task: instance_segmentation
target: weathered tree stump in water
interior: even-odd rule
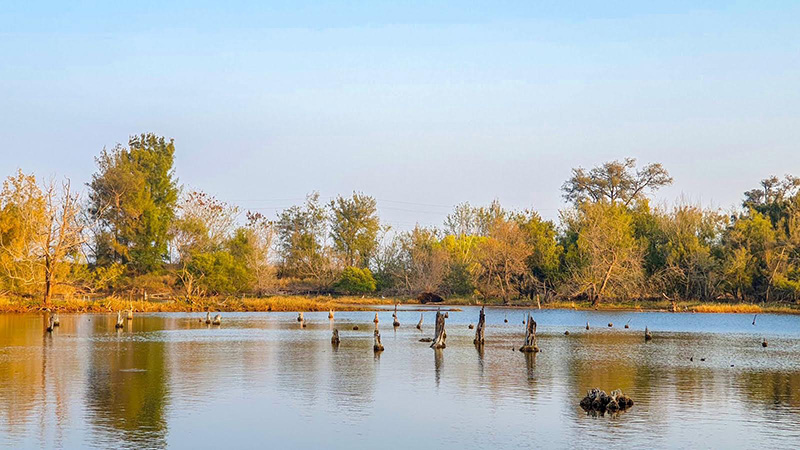
[[[115,327],[116,329],[120,329],[123,328],[123,319],[121,313],[121,311],[118,311],[117,321],[116,322]]]
[[[127,320],[133,320],[133,312],[132,308],[127,311]]]
[[[374,344],[373,349],[375,353],[381,352],[385,350],[381,342],[380,334],[379,330],[376,329],[374,332]]]
[[[421,313],[419,322],[418,323],[416,326],[416,327],[418,330],[422,330],[423,318],[423,314]]]
[[[298,322],[302,322],[304,321],[304,317],[303,312],[299,312],[297,319]]]
[[[376,311],[375,316],[373,321],[376,325],[377,324],[379,323],[379,319],[378,314]]]
[[[474,340],[474,344],[479,345],[484,344],[485,338],[484,340],[485,317],[485,307],[482,307],[479,314],[479,319]]]
[[[359,330],[359,327],[356,325],[355,327],[354,325],[352,329],[355,330]]]
[[[587,412],[604,414],[605,412],[614,413],[625,410],[633,406],[633,400],[624,394],[619,389],[612,391],[610,395],[597,388],[588,391],[586,396],[581,400],[580,405]]]
[[[334,313],[332,309],[330,310],[329,311],[328,318],[331,320],[335,319],[334,318]]]
[[[216,314],[212,322],[212,325],[220,325],[221,323],[221,316],[220,314]]]
[[[206,324],[210,324],[211,322],[210,312],[207,311],[207,316],[206,314],[205,322]]]
[[[332,332],[331,344],[332,343],[333,345],[337,345],[340,343],[339,332],[338,334],[338,329],[334,328]]]
[[[568,335],[566,336],[570,335],[570,333],[568,330],[564,332],[564,335]]]
[[[609,322],[608,325],[608,327],[613,327],[613,323]]]
[[[48,332],[52,332],[54,329],[56,325],[55,324],[55,320],[53,315],[50,315],[48,319],[48,326],[47,324],[46,331]]]
[[[430,347],[436,349],[442,349],[446,347],[445,340],[446,340],[445,323],[445,316],[441,312],[437,311],[435,325],[435,332],[433,341]]]
[[[589,323],[587,320],[586,326],[586,330],[589,330],[590,328]]]
[[[51,317],[52,319],[52,326],[55,327],[59,327],[60,325],[60,319],[58,313],[56,312],[57,313],[53,313]]]
[[[393,315],[393,327],[399,327],[400,325],[397,315],[397,304],[395,304],[395,309]]]
[[[474,326],[471,322],[468,326],[468,329],[474,329]]]
[[[645,330],[645,336],[644,334],[645,341],[650,341],[652,338],[652,336],[647,326]]]
[[[536,335],[536,331],[537,325],[535,321],[529,313],[528,314],[526,329],[526,337],[524,345],[520,347],[519,351],[524,352],[539,352],[539,349],[537,345]]]
[[[766,339],[764,338],[762,342],[762,347],[764,347],[764,348],[768,347],[768,343]]]

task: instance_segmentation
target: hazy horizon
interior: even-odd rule
[[[18,169],[44,177],[63,176],[83,185],[95,169],[94,158],[102,148],[126,143],[129,135],[150,132],[176,139],[176,176],[187,186],[269,215],[299,202],[312,190],[325,199],[357,190],[377,197],[382,221],[403,230],[420,223],[438,226],[456,203],[483,205],[497,198],[507,208],[533,208],[551,220],[564,205],[560,188],[574,166],[591,167],[609,160],[635,157],[640,165],[659,161],[670,171],[675,184],[658,192],[657,203],[681,198],[726,209],[740,205],[743,194],[769,175],[800,174],[800,91],[800,41],[797,29],[800,5],[787,2],[746,3],[672,2],[668,6],[621,2],[586,2],[579,7],[521,2],[413,2],[399,7],[385,3],[310,2],[270,3],[251,2],[114,5],[102,3],[15,2],[0,7],[0,96],[5,106],[0,113],[0,173],[4,178]]]

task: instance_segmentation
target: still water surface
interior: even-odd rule
[[[114,330],[115,315],[61,315],[61,327],[48,337],[42,315],[0,315],[0,447],[21,448],[348,448],[475,448],[564,447],[800,448],[800,316],[760,315],[752,326],[753,315],[593,312],[554,310],[534,311],[542,354],[526,355],[513,350],[524,341],[523,310],[487,309],[486,345],[477,351],[468,324],[477,322],[478,308],[464,308],[447,319],[447,348],[436,352],[417,340],[433,335],[434,312],[426,311],[422,333],[415,328],[420,311],[400,311],[401,327],[393,331],[390,311],[380,313],[384,352],[376,357],[372,350],[373,312],[337,312],[334,326],[324,313],[305,313],[308,328],[300,328],[294,313],[226,313],[219,328],[199,323],[199,313],[139,314],[120,333]],[[632,409],[615,417],[590,417],[577,404],[590,387],[622,389],[636,400]],[[335,350],[330,343],[331,327],[339,328],[342,343]],[[654,333],[653,341],[645,343],[642,335],[645,325]]]

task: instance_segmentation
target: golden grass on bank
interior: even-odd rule
[[[101,299],[92,299],[70,298],[52,300],[50,309],[65,312],[73,312],[96,313],[121,311],[132,309],[137,312],[190,312],[213,311],[306,311],[349,310],[372,309],[368,306],[380,304],[393,304],[394,300],[369,297],[338,297],[318,296],[314,297],[294,296],[273,296],[262,298],[217,297],[189,299],[175,299],[164,301],[129,300],[118,297],[109,297]],[[44,309],[40,300],[20,297],[12,298],[2,297],[0,301],[0,312],[17,313],[40,311]]]
[[[740,304],[703,304],[691,307],[692,311],[700,313],[762,313],[763,311],[762,307],[758,305],[738,303]]]

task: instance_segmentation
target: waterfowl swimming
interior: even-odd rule
[[[115,327],[116,329],[120,329],[123,328],[123,319],[121,313],[121,311],[118,311],[117,321],[116,322]]]

